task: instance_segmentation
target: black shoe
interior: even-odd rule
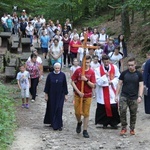
[[[79,123],[77,123],[76,132],[79,133],[81,132],[82,121]]]
[[[83,130],[83,137],[88,138],[89,138],[89,134],[88,134],[87,130]]]
[[[62,127],[57,130],[62,131]]]
[[[107,125],[103,125],[103,129],[107,129]]]
[[[111,125],[111,129],[118,129],[118,126],[116,125]]]

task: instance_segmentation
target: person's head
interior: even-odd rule
[[[136,61],[134,57],[130,58],[129,58],[127,62],[129,71],[132,72],[134,72],[136,69]]]
[[[31,60],[32,62],[36,62],[37,56],[35,53],[32,53],[30,57],[31,57]]]
[[[87,32],[92,32],[92,28],[90,27],[89,26],[87,30],[89,31]]]
[[[65,31],[67,29],[67,25],[65,23],[64,27]]]
[[[74,41],[77,41],[78,40],[78,36],[76,35],[74,35],[73,38]]]
[[[10,18],[10,15],[8,13],[7,17]]]
[[[32,53],[36,54],[38,57],[38,54],[37,49],[33,49]]]
[[[59,41],[58,37],[57,39],[56,37],[53,41],[55,46],[57,46]]]
[[[77,29],[74,29],[73,32],[74,34],[77,33]]]
[[[68,36],[67,32],[66,34],[65,32],[64,37],[67,38]]]
[[[57,73],[59,73],[61,69],[61,64],[57,62],[57,63],[54,64],[54,71]]]
[[[121,42],[119,41],[124,41],[124,36],[125,35],[121,34],[118,36],[118,41]]]
[[[24,72],[26,70],[25,65],[26,64],[20,64],[20,68],[19,66],[20,72]]]
[[[56,20],[56,24],[58,25],[59,24],[59,20]]]
[[[113,38],[110,37],[108,43],[110,46],[114,44],[114,42]]]
[[[87,40],[87,45],[91,45],[90,44],[91,41],[89,37]]]
[[[107,29],[103,28],[101,30],[101,34],[105,34],[106,30]]]
[[[89,51],[89,55],[93,56],[94,54],[94,49],[90,48],[88,49]]]
[[[93,61],[95,64],[98,63],[98,56],[96,55],[93,56]]]
[[[120,48],[120,46],[116,46],[114,50],[115,55],[116,54],[119,54]]]
[[[89,68],[90,66],[91,60],[91,56],[90,55],[86,55],[86,63],[85,61],[86,65],[86,68]]]
[[[74,66],[78,66],[79,64],[78,60],[76,59],[78,58],[74,58],[73,60],[73,64]]]
[[[22,18],[22,22],[25,22],[25,18]]]
[[[70,19],[68,17],[66,20],[67,25],[69,22],[70,24]]]
[[[104,65],[104,66],[108,66],[110,62],[110,59],[108,55],[103,55],[102,57],[102,61]]]
[[[93,33],[96,34],[97,34],[97,30],[98,29],[94,28]]]
[[[33,24],[30,22],[29,21],[28,26],[31,26]]]

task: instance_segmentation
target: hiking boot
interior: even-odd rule
[[[135,133],[134,129],[132,130],[130,130],[130,135],[135,135]]]
[[[82,120],[79,124],[79,122],[77,123],[76,132],[79,133],[81,132]]]
[[[83,137],[88,138],[89,138],[89,134],[88,134],[87,130],[83,130]]]
[[[122,128],[121,132],[120,130],[120,135],[126,135],[124,134],[128,131],[127,130],[126,128]]]

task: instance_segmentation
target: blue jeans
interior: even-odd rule
[[[33,35],[27,35],[28,38],[30,38],[30,44],[32,44],[33,40]]]

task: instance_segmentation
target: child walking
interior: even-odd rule
[[[28,110],[29,106],[28,102],[29,100],[29,95],[30,81],[30,75],[28,71],[26,71],[25,65],[21,64],[20,68],[20,72],[17,73],[17,79],[16,77],[18,85],[20,90],[21,90],[22,104],[22,108],[27,108]]]
[[[76,71],[76,69],[80,68],[79,63],[77,59],[78,58],[74,58],[73,60],[73,64],[70,68],[70,76],[72,76],[75,71]]]

